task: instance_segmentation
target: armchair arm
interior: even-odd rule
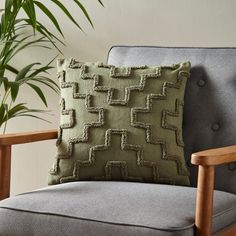
[[[8,134],[4,135],[0,135],[0,146],[3,146],[16,144],[20,144],[32,142],[41,141],[51,139],[56,139],[58,134],[57,130],[48,130],[44,131],[28,132],[20,133]]]
[[[56,139],[58,135],[58,134],[57,130],[48,130],[46,131],[28,132],[12,134],[2,135],[0,135],[0,200],[4,199],[8,197],[9,197],[10,191],[10,182],[11,162],[11,146],[15,144],[20,144],[32,142],[41,141],[51,139]]]
[[[199,152],[192,154],[191,160],[192,164],[198,165],[198,183],[197,190],[196,207],[195,218],[196,236],[210,236],[211,233],[213,202],[214,185],[215,167],[217,165],[224,164],[236,161],[236,145],[226,147],[207,150]],[[236,234],[236,228],[235,225],[232,232]],[[222,233],[221,236],[226,235]]]
[[[230,146],[221,148],[212,149],[199,152],[192,154],[191,163],[197,165],[202,165],[207,166],[224,164],[236,161],[236,145],[232,145],[234,146]]]

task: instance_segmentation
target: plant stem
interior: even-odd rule
[[[7,122],[7,120],[4,125],[3,134],[5,134],[6,130]]]
[[[6,101],[8,96],[10,92],[10,89],[7,90],[7,92],[6,90],[4,95],[0,106],[2,106],[5,101]]]
[[[7,118],[4,125],[3,134],[5,134],[8,121],[8,111],[7,114]],[[9,106],[9,110],[10,110],[13,102],[12,99]]]

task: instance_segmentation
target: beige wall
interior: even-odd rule
[[[83,61],[105,61],[107,53],[110,47],[115,44],[132,45],[187,46],[209,46],[213,47],[224,46],[236,46],[236,32],[235,28],[236,16],[236,0],[122,0],[103,0],[105,8],[103,8],[93,0],[82,0],[90,13],[95,25],[95,30],[91,29],[87,23],[82,19],[81,24],[85,30],[86,34],[82,33],[73,27],[64,17],[60,17],[62,26],[66,37],[67,47],[63,49],[66,57],[75,57]],[[47,172],[51,165],[56,152],[55,147],[55,141],[36,143],[14,147],[13,151],[12,172],[12,181],[11,194],[14,195],[18,193],[41,187],[46,186],[47,182]],[[52,121],[52,125],[31,119],[13,120],[9,125],[8,132],[48,129],[57,127],[58,123],[58,97],[48,91],[47,96],[49,100],[49,107],[55,115],[48,118]],[[32,51],[29,51],[16,60],[16,66],[24,65],[23,61],[29,61],[36,58],[48,60],[57,52],[46,54],[39,50],[34,55]],[[39,108],[42,104],[35,97],[32,91],[25,90],[21,92],[23,99],[30,102],[31,106]],[[80,19],[79,15],[72,6],[68,6],[73,14],[79,16],[76,18]],[[52,11],[56,11],[52,5]],[[65,0],[65,2],[73,2],[71,1]],[[56,78],[55,74],[51,76]],[[50,1],[44,0],[45,3]]]

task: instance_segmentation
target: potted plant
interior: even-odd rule
[[[0,10],[1,17],[0,28],[0,106],[0,128],[4,134],[6,132],[7,122],[11,119],[18,117],[25,116],[45,120],[38,115],[46,110],[29,108],[26,103],[17,103],[17,97],[22,86],[27,86],[36,92],[38,98],[42,100],[43,104],[47,107],[47,100],[44,94],[43,85],[56,92],[57,93],[59,89],[57,83],[50,79],[49,70],[53,68],[51,64],[54,59],[54,57],[49,63],[43,64],[37,61],[27,65],[22,68],[17,68],[13,65],[12,61],[15,57],[17,55],[29,47],[41,47],[47,50],[54,48],[56,48],[60,54],[59,44],[64,44],[63,39],[63,32],[57,19],[46,4],[36,0],[5,0],[5,8]],[[50,0],[58,9],[62,11],[67,18],[72,22],[74,26],[82,30],[82,29],[77,21],[62,2],[58,0]],[[61,36],[58,36],[47,28],[37,17],[36,9],[44,13],[47,18],[54,26],[57,32]],[[70,0],[81,12],[93,28],[93,24],[86,9],[80,1],[76,0]],[[25,14],[22,18],[18,15],[23,13]],[[103,5],[101,1],[97,1],[102,5]]]

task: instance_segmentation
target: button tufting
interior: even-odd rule
[[[220,125],[216,123],[212,125],[211,128],[213,131],[218,131],[220,129]]]
[[[228,168],[231,172],[232,171],[236,170],[236,162],[232,163],[230,163],[228,164]]]
[[[200,87],[201,87],[205,86],[206,82],[205,80],[201,79],[197,81],[197,85]]]

